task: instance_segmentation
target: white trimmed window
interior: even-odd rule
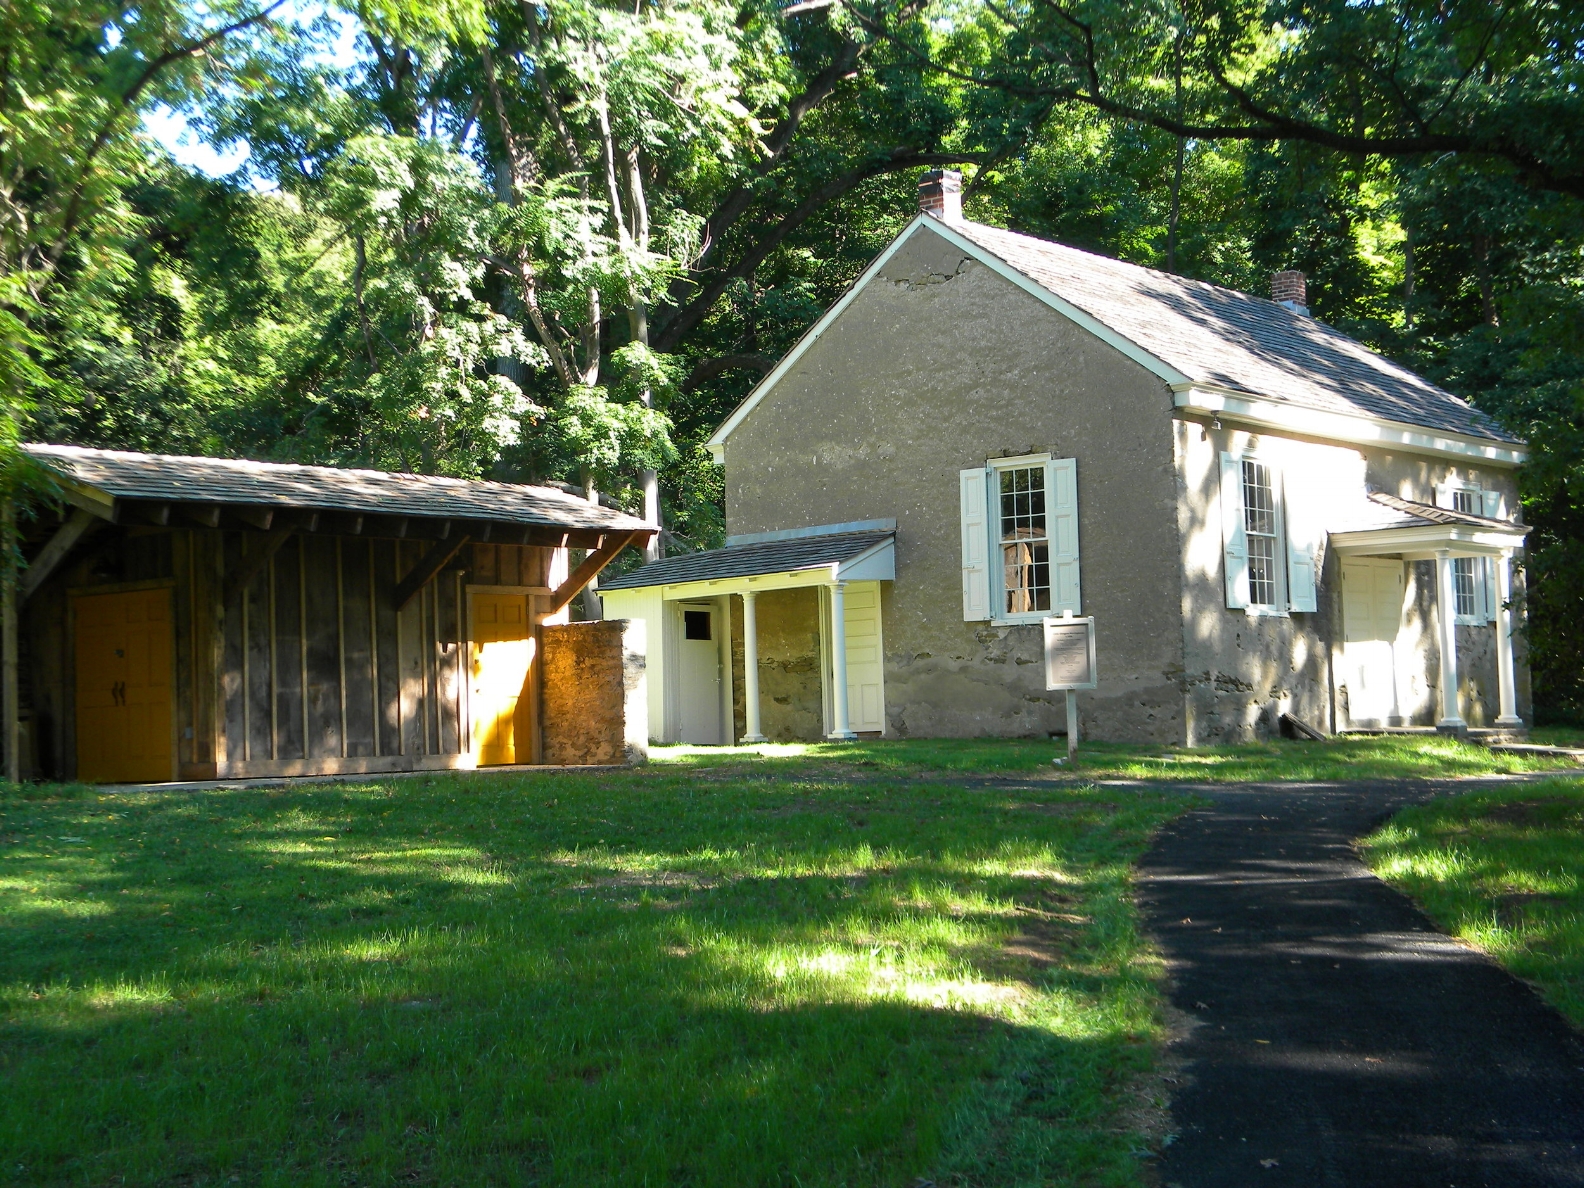
[[[1453,559],[1453,572],[1455,621],[1461,625],[1483,625],[1494,620],[1497,604],[1494,569],[1489,558],[1460,557]],[[1503,518],[1500,493],[1485,490],[1473,483],[1453,480],[1439,486],[1437,490],[1437,504],[1455,512],[1491,518]]]
[[[965,621],[1030,622],[1068,610],[1081,613],[1075,459],[1053,459],[1045,454],[995,460],[960,473],[964,617]]]
[[[1312,498],[1324,485],[1300,469],[1297,481],[1286,485],[1282,468],[1272,459],[1254,452],[1226,453],[1221,454],[1221,509],[1223,529],[1226,606],[1253,614],[1285,615],[1290,612],[1314,612],[1317,608],[1316,572],[1319,550],[1313,515],[1289,515],[1286,486]]]

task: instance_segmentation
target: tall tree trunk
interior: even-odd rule
[[[18,670],[17,586],[15,502],[8,490],[0,498],[0,579],[0,724],[0,744],[3,748],[5,779],[12,784],[20,782]]]
[[[1480,234],[1474,237],[1476,276],[1481,298],[1483,323],[1494,328],[1500,326],[1494,295],[1494,289],[1490,265],[1492,242],[1488,235]]]
[[[1173,174],[1170,189],[1166,270],[1173,273],[1177,272],[1177,246],[1180,215],[1180,196],[1185,160],[1185,138],[1179,135],[1175,139],[1175,154]],[[1181,123],[1183,114],[1181,37],[1179,37],[1174,48],[1174,87],[1177,119]]]
[[[1416,285],[1416,264],[1413,232],[1411,226],[1404,224],[1404,289],[1403,296],[1405,327],[1410,333],[1415,329],[1415,323],[1413,301]]]

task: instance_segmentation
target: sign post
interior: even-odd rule
[[[1095,630],[1093,617],[1074,617],[1070,611],[1060,618],[1048,617],[1043,620],[1047,690],[1066,690],[1067,744],[1069,760],[1076,756],[1078,737],[1077,691],[1097,688]]]

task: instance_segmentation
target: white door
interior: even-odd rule
[[[1396,642],[1402,619],[1405,583],[1403,562],[1396,560],[1366,558],[1342,562],[1345,643],[1344,650],[1345,679],[1348,690],[1348,716],[1353,723],[1397,724],[1401,721],[1398,703],[1395,657]]]
[[[720,616],[714,605],[682,604],[677,610],[681,618],[678,663],[680,726],[679,741],[698,744],[719,745],[724,742],[722,723]]]
[[[856,582],[848,585],[845,593],[846,647],[849,717],[850,729],[856,732],[883,731],[885,724],[882,651],[880,586],[878,582]]]

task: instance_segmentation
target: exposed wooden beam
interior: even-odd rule
[[[82,539],[105,521],[91,512],[78,508],[54,534],[20,577],[18,585],[18,601],[23,604],[49,577],[70,552]]]
[[[628,545],[649,535],[647,531],[617,533],[607,536],[549,597],[548,604],[539,608],[543,613],[554,614],[567,605],[607,565]]]
[[[341,529],[345,535],[359,535],[363,532],[365,517],[361,514],[347,514],[342,517]]]
[[[124,505],[119,503],[112,497],[95,489],[62,482],[59,489],[60,497],[67,502],[108,522],[114,523],[119,522]]]
[[[275,510],[271,508],[243,505],[232,505],[226,509],[245,523],[255,528],[266,531],[270,529],[275,515]]]
[[[221,514],[221,507],[216,504],[184,504],[179,505],[182,513],[185,517],[205,527],[214,528],[219,526]]]
[[[128,505],[145,522],[161,526],[169,526],[171,511],[171,506],[167,503],[137,503]]]
[[[297,531],[296,525],[288,525],[271,530],[258,549],[245,555],[237,569],[227,577],[225,592],[225,605],[229,604],[239,593],[243,592],[266,566],[285,541]]]
[[[471,538],[465,533],[438,541],[397,585],[393,594],[397,612],[401,611],[429,581],[433,579]]]

